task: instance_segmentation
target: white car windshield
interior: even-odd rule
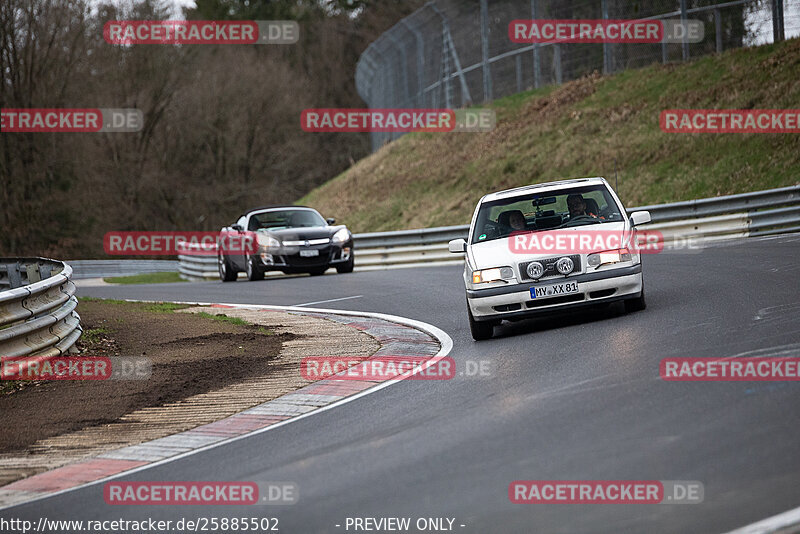
[[[310,210],[280,210],[258,213],[251,216],[248,230],[255,231],[262,229],[275,230],[293,228],[326,226],[326,222],[317,212]]]
[[[507,237],[516,232],[537,231],[622,221],[623,217],[609,190],[603,185],[578,187],[543,193],[533,193],[483,203],[480,208],[473,231],[472,240],[473,244]]]

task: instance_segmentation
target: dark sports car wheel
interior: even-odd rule
[[[253,281],[263,280],[264,276],[264,271],[257,266],[252,256],[249,256],[247,260],[246,267],[246,272],[248,280]]]
[[[354,257],[355,256],[351,255],[349,260],[345,263],[337,266],[336,269],[339,274],[349,273],[353,272],[354,266]]]
[[[237,272],[231,267],[229,262],[223,254],[218,254],[218,268],[220,280],[224,282],[237,281]]]

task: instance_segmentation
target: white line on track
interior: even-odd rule
[[[306,306],[325,303],[360,298],[363,296],[361,294],[356,296],[352,296],[326,300],[297,304],[293,305],[296,307]]]
[[[78,486],[61,490],[6,507],[0,506],[0,510],[3,510],[25,505],[88,487],[93,486],[159,466],[266,432],[346,404],[399,382],[394,380],[380,383],[373,387],[317,409],[267,427],[183,453]],[[351,316],[377,318],[413,327],[429,334],[437,339],[441,346],[439,352],[420,366],[416,367],[410,374],[418,374],[448,355],[453,347],[453,341],[446,332],[430,324],[403,317],[379,313],[315,308],[302,308],[294,306],[188,302],[174,302],[178,304],[187,304],[203,306],[217,305],[254,309],[273,309],[283,311],[326,313]],[[131,302],[162,302],[160,301],[143,301],[132,299],[125,299]]]
[[[800,532],[800,507],[788,511],[727,533],[725,534],[764,534],[775,533],[788,534]]]

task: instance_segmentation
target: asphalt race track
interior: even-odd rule
[[[455,342],[451,355],[461,370],[467,360],[492,360],[491,377],[459,377],[449,381],[404,381],[345,405],[245,439],[128,476],[121,480],[218,480],[293,481],[299,485],[300,499],[296,505],[228,508],[105,506],[100,484],[0,512],[0,516],[31,519],[169,519],[205,516],[277,516],[281,533],[345,532],[346,517],[455,517],[454,532],[685,533],[726,532],[800,506],[800,385],[796,382],[664,382],[658,377],[661,358],[783,354],[800,349],[800,235],[727,242],[693,253],[665,253],[644,258],[648,309],[628,316],[615,307],[561,317],[525,321],[497,329],[494,340],[476,343],[469,335],[460,267],[421,268],[221,284],[217,282],[85,288],[78,293],[95,297],[292,305],[321,302],[313,307],[382,312],[421,320],[445,330]],[[697,480],[705,484],[705,502],[691,505],[554,505],[512,504],[508,497],[509,482],[520,480]]]

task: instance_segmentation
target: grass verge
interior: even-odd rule
[[[177,272],[158,272],[156,273],[150,273],[128,276],[103,278],[103,280],[108,283],[119,284],[152,284],[165,283],[186,282],[186,280],[182,279]]]

